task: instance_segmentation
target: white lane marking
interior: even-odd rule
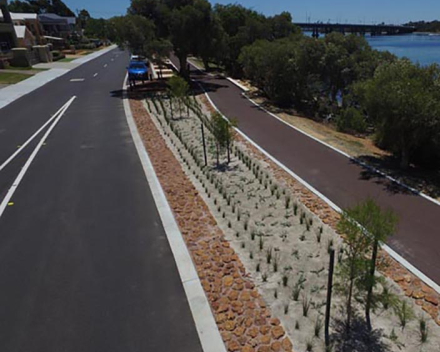
[[[104,67],[105,68],[109,65],[107,64],[105,64]]]
[[[76,78],[74,79],[70,79],[70,82],[82,82],[86,80],[83,78]]]
[[[53,123],[46,132],[38,144],[14,181],[11,187],[8,191],[5,197],[0,205],[0,217],[2,216],[11,199],[21,182],[33,161],[41,148],[46,141],[48,137],[72,103],[76,98],[74,95],[69,101],[63,108]]]
[[[59,115],[69,102],[70,100],[65,104],[47,121],[25,142],[20,146],[20,148],[15,151],[0,167],[0,172],[19,154],[20,154],[23,149],[30,143],[34,140],[39,133]]]
[[[96,73],[92,76],[95,77],[99,76],[98,75],[98,73]]]
[[[132,137],[158,211],[177,266],[178,270],[195,324],[202,347],[204,352],[227,352],[211,310],[210,304],[202,287],[196,270],[188,250],[165,195],[139,133],[132,114],[127,94],[127,76],[123,87],[124,95],[123,104],[127,120]]]
[[[253,145],[276,164],[306,187],[333,208],[336,212],[342,213],[342,209],[321,193],[286,166],[279,161],[260,146],[244,133],[237,128],[235,128],[236,131]],[[392,257],[409,271],[438,293],[440,293],[440,285],[431,279],[386,244],[382,244],[382,248]],[[229,119],[224,115],[220,111],[209,96],[203,86],[199,83],[204,92],[205,95],[213,107],[218,112],[227,120]]]
[[[112,57],[111,61],[113,62],[114,60]]]

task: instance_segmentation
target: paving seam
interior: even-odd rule
[[[149,185],[161,219],[168,240],[174,257],[196,327],[197,332],[204,352],[227,352],[214,318],[207,298],[190,255],[160,183],[153,167],[147,151],[142,141],[132,114],[127,93],[127,80],[125,80],[123,88],[124,94],[123,103],[126,117],[131,134]]]

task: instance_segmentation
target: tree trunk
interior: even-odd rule
[[[206,144],[205,139],[204,129],[203,122],[201,124],[202,139],[203,143],[203,148],[204,156],[205,166],[207,166],[208,165],[207,158]]]
[[[171,95],[169,99],[170,105],[171,119],[174,119],[173,106],[173,101]]]
[[[230,142],[229,137],[228,135],[227,142],[227,146],[226,144],[227,150],[227,162],[229,166],[230,163]]]
[[[330,257],[329,272],[328,277],[327,298],[326,304],[325,325],[325,343],[326,347],[330,347],[329,326],[330,321],[331,301],[332,296],[333,278],[334,266],[335,250],[331,249],[330,253]]]
[[[352,306],[351,304],[353,291],[354,281],[354,264],[351,265],[350,274],[350,278],[349,291],[347,301],[347,312],[346,327],[347,337],[350,333],[351,324]]]
[[[202,57],[202,59],[204,66],[205,70],[208,71],[210,70],[209,65],[209,61],[208,59],[204,57],[203,59]]]
[[[181,76],[188,80],[189,80],[189,73],[187,69],[187,55],[178,54],[180,55],[178,55],[180,66],[180,72]]]
[[[368,289],[366,304],[366,320],[369,330],[373,329],[372,328],[370,316],[370,312],[373,295],[373,293],[375,274],[376,263],[377,257],[379,244],[378,240],[375,240],[373,245],[373,249],[371,262],[369,278]]]
[[[409,165],[409,152],[408,148],[405,143],[402,147],[401,156],[400,167],[404,170],[408,169]]]

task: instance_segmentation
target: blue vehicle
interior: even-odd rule
[[[136,85],[136,81],[141,81],[143,82],[149,80],[149,70],[148,66],[145,62],[137,61],[131,61],[127,69],[128,71],[128,78],[130,87],[131,87]]]

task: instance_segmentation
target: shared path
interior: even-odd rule
[[[191,65],[192,78],[200,83],[218,109],[228,118],[235,118],[238,122],[238,128],[254,142],[299,177],[322,197],[341,209],[352,206],[369,197],[375,199],[382,207],[394,209],[400,219],[397,232],[387,243],[405,265],[435,286],[440,285],[440,205],[399,185],[388,178],[354,161],[350,158],[286,124],[262,109],[244,96],[242,90],[230,81],[224,78],[205,73]],[[175,56],[171,61],[178,67],[179,63]]]

